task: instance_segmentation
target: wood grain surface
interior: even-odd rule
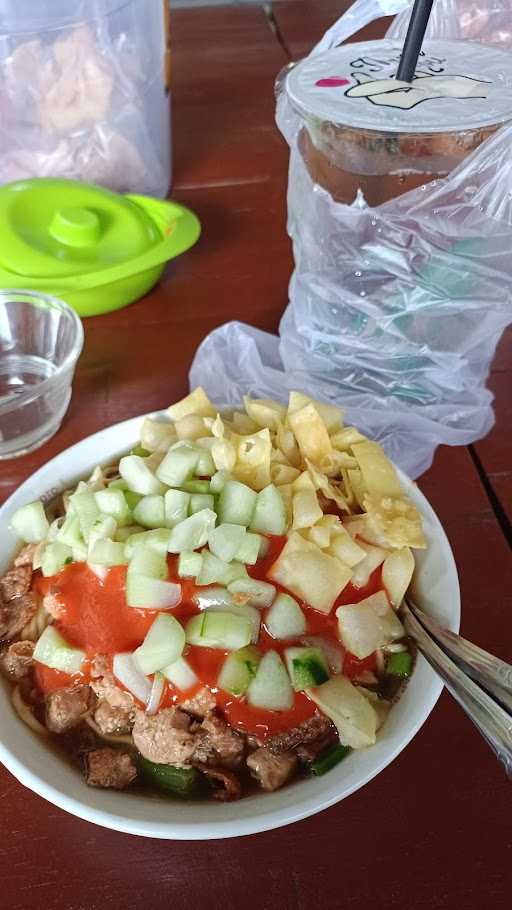
[[[406,750],[370,784],[327,812],[287,828],[234,841],[183,843],[150,841],[103,830],[67,815],[20,786],[6,770],[0,770],[0,856],[1,906],[13,910],[144,910],[158,906],[175,910],[241,910],[309,910],[313,907],[383,910],[499,910],[510,907],[512,844],[510,786],[493,755],[445,693],[430,718]],[[188,370],[197,345],[212,328],[236,317],[273,331],[286,304],[292,254],[285,230],[287,152],[274,124],[273,81],[287,60],[304,54],[340,12],[342,4],[329,0],[282,0],[266,12],[260,7],[176,10],[172,18],[173,62],[174,197],[199,213],[204,233],[197,247],[170,266],[159,286],[145,299],[121,311],[85,321],[86,345],[76,373],[71,407],[59,433],[40,451],[0,466],[0,502],[31,473],[59,451],[106,425],[165,405],[186,391]],[[442,520],[453,547],[461,578],[464,634],[511,660],[512,570],[505,518],[511,515],[512,334],[507,333],[500,344],[489,383],[496,396],[496,427],[474,450],[441,448],[420,484]]]

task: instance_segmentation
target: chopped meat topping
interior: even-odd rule
[[[87,683],[75,686],[62,688],[48,695],[46,699],[46,726],[54,733],[60,734],[78,725],[89,710],[90,689]]]
[[[198,763],[195,766],[213,783],[214,787],[212,793],[212,798],[222,801],[231,801],[239,799],[242,794],[242,790],[240,782],[236,775],[231,771],[220,768],[214,768]]]
[[[207,687],[203,687],[193,696],[180,704],[180,708],[184,711],[198,717],[203,718],[213,711],[216,705],[216,701],[215,697]]]
[[[34,643],[30,641],[20,641],[10,644],[0,655],[0,668],[5,675],[12,680],[18,681],[25,677],[29,674],[33,664],[32,656],[34,649]]]
[[[102,788],[123,789],[129,786],[136,779],[137,771],[130,754],[108,747],[89,751],[84,757],[85,775],[86,782],[89,786]]]
[[[263,789],[267,791],[273,791],[284,785],[289,779],[295,771],[297,764],[297,758],[295,754],[282,752],[284,753],[277,755],[273,754],[265,748],[260,748],[248,756],[247,763],[252,775]]]
[[[14,565],[15,567],[28,565],[32,567],[34,555],[36,550],[36,544],[28,544],[22,549],[14,561]]]
[[[279,754],[293,749],[299,745],[311,742],[322,736],[324,736],[331,730],[335,734],[336,730],[330,719],[318,712],[298,726],[275,735],[269,738],[265,741],[264,748],[274,754]]]
[[[195,764],[233,768],[241,764],[245,749],[244,738],[230,728],[223,719],[212,713],[200,722],[194,721],[181,707],[162,710],[152,717],[137,709],[133,735],[135,744],[144,757],[156,763],[166,763],[183,766]]]
[[[8,640],[16,637],[30,621],[37,611],[38,603],[36,599],[30,592],[13,598],[7,601],[0,596],[0,639]]]
[[[262,740],[258,738],[255,734],[246,734],[246,740],[247,746],[250,751],[254,751],[262,746]]]
[[[196,746],[196,736],[189,731],[190,718],[179,709],[172,707],[161,711],[151,717],[140,710],[136,710],[133,731],[134,743],[144,757],[153,762],[180,766],[189,765]]]
[[[221,718],[214,714],[209,714],[197,730],[196,747],[194,752],[193,761],[212,766],[221,766],[229,768],[235,768],[241,764],[245,750],[244,738],[236,732]]]
[[[25,564],[23,565],[15,566],[6,573],[0,580],[0,596],[4,601],[8,602],[15,598],[19,597],[28,593],[30,589],[32,576],[32,566]]]
[[[134,711],[133,706],[129,709],[122,707],[115,707],[105,700],[101,700],[94,713],[94,720],[101,732],[106,735],[113,734],[127,734],[130,732],[134,722]]]

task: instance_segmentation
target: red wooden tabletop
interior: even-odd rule
[[[0,879],[4,906],[10,910],[140,910],[160,906],[176,908],[312,908],[434,908],[474,910],[510,907],[511,791],[500,765],[451,699],[444,693],[430,718],[406,750],[370,784],[327,812],[287,828],[230,842],[180,843],[149,841],[103,830],[67,815],[20,786],[6,770],[0,770]],[[86,346],[77,370],[71,407],[59,433],[44,447],[25,458],[1,464],[0,501],[37,468],[67,446],[109,424],[166,405],[187,391],[187,372],[197,345],[213,327],[235,317],[273,331],[287,302],[287,284],[292,265],[285,225],[287,150],[273,123],[273,80],[283,64],[305,53],[341,11],[338,0],[279,0],[271,6],[223,7],[176,11],[173,16],[174,80],[173,99],[174,197],[197,211],[205,233],[196,248],[171,264],[159,286],[143,300],[120,312],[85,320]],[[442,520],[454,550],[461,579],[464,633],[495,653],[511,660],[512,572],[509,546],[512,509],[512,334],[506,334],[499,346],[489,383],[496,396],[496,426],[486,439],[469,448],[441,449],[420,484]]]

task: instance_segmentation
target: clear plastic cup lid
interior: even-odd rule
[[[388,132],[434,133],[472,129],[499,124],[512,118],[512,52],[476,43],[442,40],[425,42],[418,63],[412,84],[397,82],[395,76],[403,44],[399,41],[386,39],[345,45],[302,61],[289,72],[286,82],[286,92],[295,109],[304,116],[356,128]]]

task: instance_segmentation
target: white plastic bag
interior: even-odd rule
[[[451,174],[372,209],[360,197],[350,206],[335,202],[326,190],[313,184],[296,144],[300,121],[282,92],[278,101],[277,123],[290,146],[288,201],[288,229],[293,241],[295,268],[290,285],[290,303],[281,321],[279,338],[233,322],[213,332],[199,348],[190,375],[191,385],[202,384],[216,401],[234,404],[243,393],[283,399],[288,389],[297,388],[346,407],[348,420],[382,443],[391,458],[415,478],[430,465],[437,444],[467,444],[486,434],[493,423],[492,396],[484,385],[500,333],[512,319],[510,288],[512,284],[512,127],[504,127],[469,156]],[[461,4],[451,0],[436,0],[436,22],[442,23],[442,37],[460,37]],[[369,9],[377,10],[374,0],[359,0],[350,13],[353,32],[368,20]],[[348,35],[344,16],[318,45],[322,50]],[[406,30],[408,11],[393,24],[394,36]]]

